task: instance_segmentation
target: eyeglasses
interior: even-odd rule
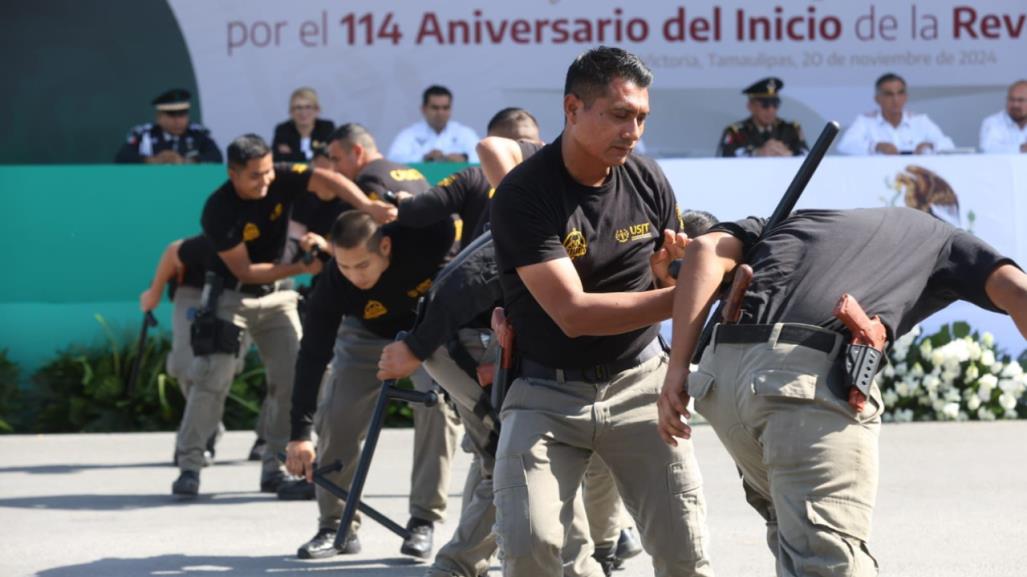
[[[310,111],[317,110],[317,106],[310,104],[305,104],[301,105],[293,105],[291,108],[292,111]]]
[[[780,100],[776,98],[757,98],[756,101],[760,107],[765,109],[770,108],[779,108],[780,104]]]

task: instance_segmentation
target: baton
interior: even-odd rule
[[[130,397],[133,394],[141,363],[149,328],[157,326],[158,322],[152,311],[145,311],[143,320],[137,344],[137,354],[133,360],[125,390],[126,397]]]

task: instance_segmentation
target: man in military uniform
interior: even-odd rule
[[[228,148],[228,180],[207,198],[201,218],[203,233],[217,255],[211,260],[209,271],[223,288],[217,298],[217,306],[204,325],[211,336],[203,350],[197,350],[197,339],[191,339],[196,356],[190,369],[192,382],[178,438],[180,476],[172,485],[172,494],[184,497],[197,496],[205,443],[216,430],[241,348],[242,331],[248,332],[256,344],[265,363],[271,407],[260,484],[261,491],[275,492],[285,476],[276,454],[285,449],[289,430],[289,404],[300,334],[296,292],[279,281],[294,275],[319,272],[321,263],[281,263],[290,212],[296,199],[309,191],[324,199],[337,197],[358,206],[369,202],[348,179],[331,171],[295,164],[274,165],[269,146],[258,136],[250,134],[236,138]],[[206,285],[204,291],[215,292],[215,285]]]
[[[671,446],[691,436],[686,407],[690,396],[733,458],[742,475],[747,501],[766,519],[768,544],[777,561],[777,576],[831,575],[876,576],[879,568],[867,545],[878,484],[878,442],[883,404],[877,385],[870,382],[868,399],[854,401],[846,366],[852,334],[832,312],[844,292],[856,297],[868,316],[877,316],[890,339],[903,334],[925,318],[956,300],[965,300],[991,311],[1010,314],[1021,334],[1027,337],[1027,277],[1015,263],[976,237],[920,211],[904,208],[797,211],[763,236],[766,220],[755,218],[717,225],[687,246],[675,296],[672,358],[659,400],[660,436]],[[745,261],[755,272],[740,305],[741,319],[737,324],[718,324],[695,372],[688,369],[710,304],[724,279]]]
[[[713,576],[707,553],[702,481],[692,447],[685,442],[669,448],[656,437],[658,416],[654,406],[668,361],[658,338],[660,321],[670,317],[675,280],[667,273],[669,259],[682,252],[685,241],[672,188],[656,162],[631,153],[643,132],[649,109],[648,89],[653,75],[638,57],[618,48],[600,47],[580,55],[568,68],[563,105],[566,126],[560,137],[508,173],[498,187],[491,208],[491,224],[507,316],[516,334],[517,377],[510,386],[500,413],[501,424],[493,483],[497,513],[496,526],[506,576],[559,577],[563,572],[562,551],[571,521],[577,517],[575,498],[592,457],[605,461],[639,530],[657,577]],[[589,558],[591,573],[602,576],[602,568]]]
[[[760,80],[742,91],[748,98],[747,107],[750,113],[748,118],[730,125],[723,131],[717,150],[717,156],[727,157],[754,156],[803,156],[808,150],[801,127],[798,123],[784,120],[777,115],[781,102],[779,92],[784,84],[779,78],[770,77]]]
[[[212,163],[222,163],[222,155],[217,145],[209,135],[209,130],[198,124],[190,123],[189,115],[191,94],[185,89],[172,89],[156,97],[152,102],[156,112],[156,122],[136,126],[130,132],[125,143],[116,155],[115,162],[121,163],[175,164],[207,162]]]

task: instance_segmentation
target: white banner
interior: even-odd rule
[[[656,1],[623,3],[606,0],[526,0],[504,3],[475,0],[376,1],[170,0],[193,61],[206,123],[221,144],[247,131],[270,136],[273,125],[287,118],[288,96],[295,87],[310,85],[321,94],[323,115],[337,122],[359,121],[368,125],[384,149],[401,128],[418,120],[421,91],[430,84],[444,84],[454,92],[454,118],[482,132],[489,117],[502,106],[524,106],[538,116],[548,139],[561,127],[560,100],[566,68],[576,54],[599,44],[619,45],[644,57],[657,75],[652,91],[653,114],[645,139],[650,151],[665,156],[711,155],[724,125],[746,116],[741,88],[771,74],[784,79],[782,117],[798,120],[813,134],[828,118],[846,123],[874,107],[872,81],[888,70],[907,77],[913,109],[926,112],[961,146],[976,146],[980,120],[1003,107],[1005,87],[1023,74],[1027,5],[1021,0],[974,2],[955,0],[912,1],[820,0],[764,3],[739,0]]]
[[[1027,231],[1023,225],[1027,220],[1027,158],[1022,155],[960,155],[921,157],[825,158],[795,208],[848,208],[916,205],[929,210],[944,220],[968,230],[1023,266],[1027,265]],[[681,209],[694,208],[711,212],[721,220],[736,220],[752,215],[769,217],[800,165],[799,159],[684,159],[659,162],[674,187]],[[1008,353],[1017,354],[1024,349],[1024,340],[1008,317],[988,312],[961,301],[932,316],[924,325],[932,331],[942,324],[960,320],[968,321],[975,329],[991,331]]]

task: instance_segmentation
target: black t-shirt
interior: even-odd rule
[[[462,221],[462,231],[459,248],[462,250],[481,233],[487,216],[487,203],[492,190],[481,167],[473,166],[446,177],[434,187],[399,204],[398,221],[405,226],[422,227],[450,217],[456,213]]]
[[[188,286],[202,289],[205,283],[205,272],[211,266],[211,262],[216,258],[216,254],[208,239],[201,234],[184,239],[179,246],[177,255],[184,268],[183,272],[177,282],[180,286]]]
[[[634,357],[658,335],[658,324],[614,336],[568,337],[543,310],[518,277],[515,268],[570,256],[586,293],[643,292],[655,288],[649,257],[662,244],[662,229],[681,230],[674,194],[660,167],[650,159],[632,154],[623,166],[613,167],[604,185],[590,188],[574,181],[563,164],[560,138],[512,170],[500,185],[492,201],[491,221],[506,310],[517,335],[516,348],[524,357],[554,368],[582,368]]]
[[[405,191],[415,195],[428,191],[431,186],[419,171],[406,165],[380,158],[367,164],[356,177],[355,182],[372,200],[384,200],[385,192],[394,192]]]
[[[394,191],[405,190],[414,194],[423,193],[429,185],[420,172],[406,166],[381,159],[369,163],[356,177],[355,184],[373,200],[380,200],[385,191]],[[315,195],[307,195],[297,200],[293,209],[292,220],[302,224],[310,231],[322,236],[327,236],[333,223],[342,212],[352,209],[352,206],[337,198],[326,201],[322,200]]]
[[[315,195],[311,194],[298,198],[293,208],[292,220],[304,225],[308,231],[313,232],[323,237],[327,236],[333,223],[342,212],[352,207],[336,197],[325,202]]]
[[[754,268],[754,277],[742,304],[742,323],[792,322],[809,324],[844,332],[844,326],[833,315],[833,309],[844,292],[854,296],[869,316],[879,315],[891,338],[905,334],[912,326],[956,300],[963,299],[991,311],[1000,312],[983,291],[987,277],[998,265],[1012,262],[982,240],[918,210],[906,208],[875,208],[851,210],[809,210],[796,212],[763,239],[756,243],[766,219],[752,218],[732,223],[721,223],[710,230],[728,233],[742,240],[747,262]]]
[[[278,261],[284,249],[292,206],[295,201],[307,192],[312,171],[307,164],[275,164],[275,178],[265,196],[259,199],[243,199],[237,194],[231,181],[227,181],[207,199],[201,218],[202,229],[217,253],[225,251],[245,242],[251,263],[269,263]],[[222,260],[218,257],[213,263],[212,270],[231,283],[236,280]]]
[[[382,338],[393,339],[400,330],[411,330],[415,320],[417,301],[432,287],[432,279],[441,267],[454,239],[454,228],[451,220],[443,220],[427,228],[411,229],[392,223],[385,226],[384,234],[393,241],[390,264],[373,287],[366,290],[358,289],[342,275],[334,259],[326,263],[322,275],[308,299],[294,383],[292,418],[293,439],[308,437],[318,389],[324,369],[331,358],[336,337],[343,315],[358,318],[365,328]]]

